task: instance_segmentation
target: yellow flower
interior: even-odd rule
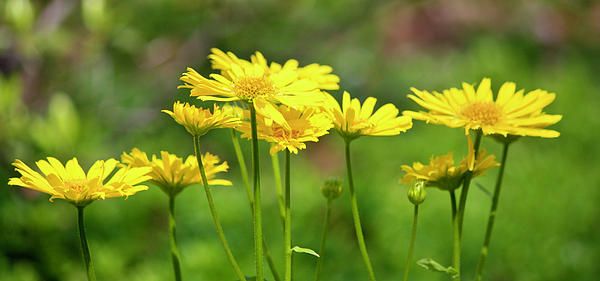
[[[21,174],[21,178],[10,178],[8,184],[31,189],[51,195],[50,202],[57,198],[66,200],[78,206],[84,206],[95,200],[133,195],[139,191],[148,190],[148,186],[139,184],[150,179],[149,173],[151,169],[146,167],[134,168],[123,167],[118,169],[115,174],[109,177],[119,162],[114,159],[96,161],[86,174],[75,157],[68,161],[65,166],[55,158],[49,157],[45,160],[35,162],[42,174],[32,169],[20,160],[13,162],[16,171]]]
[[[208,109],[196,107],[187,103],[183,104],[179,102],[175,102],[173,106],[173,111],[166,110],[162,110],[162,112],[169,114],[177,123],[185,127],[188,132],[194,136],[202,136],[212,129],[221,128],[233,128],[239,125],[241,121],[231,107],[220,108],[215,104],[212,112]]]
[[[253,63],[260,65],[271,73],[279,72],[283,70],[288,71],[288,70],[297,71],[299,79],[307,79],[316,82],[320,90],[335,90],[339,89],[340,78],[336,75],[332,74],[333,68],[327,65],[321,65],[314,63],[301,67],[299,66],[299,62],[294,59],[287,60],[283,65],[275,62],[268,63],[265,57],[259,52],[255,52],[250,61],[238,58],[236,55],[231,52],[226,53],[218,49],[212,48],[209,57],[213,69],[220,70],[222,75],[227,75],[227,70],[230,70],[232,64],[236,64],[240,65],[244,64],[248,65]]]
[[[271,143],[270,153],[272,154],[286,149],[295,154],[299,151],[306,148],[306,141],[318,142],[318,138],[328,133],[328,130],[333,126],[330,118],[328,114],[316,108],[306,108],[302,110],[294,109],[281,104],[277,109],[284,117],[290,128],[271,122],[267,122],[265,117],[261,115],[257,115],[257,128],[258,138]],[[251,126],[249,122],[244,122],[244,124],[237,129],[243,133],[241,137],[251,138]]]
[[[412,88],[414,95],[408,95],[408,97],[427,110],[418,112],[407,111],[403,113],[416,119],[425,121],[429,123],[445,125],[452,128],[464,127],[466,135],[471,130],[481,129],[484,135],[497,134],[505,136],[511,135],[522,136],[535,136],[547,138],[554,138],[560,135],[558,131],[543,129],[560,121],[563,116],[545,114],[542,110],[554,101],[556,95],[540,89],[531,91],[525,94],[523,90],[516,91],[516,85],[512,82],[507,82],[502,85],[495,100],[491,89],[491,82],[489,78],[484,78],[476,90],[472,84],[463,83],[463,89],[451,88],[440,93],[423,91]]]
[[[365,101],[362,106],[357,98],[352,98],[348,92],[344,92],[341,106],[332,96],[326,95],[328,99],[327,109],[331,112],[335,129],[345,138],[350,140],[361,136],[390,136],[397,135],[408,130],[412,127],[412,121],[410,117],[406,116],[398,116],[399,111],[393,104],[389,103],[384,105],[374,112],[376,102],[376,98],[368,97]]]
[[[295,108],[321,105],[323,101],[323,96],[320,92],[319,83],[300,76],[298,71],[291,69],[282,69],[278,71],[271,71],[266,65],[266,60],[258,51],[253,62],[239,59],[232,54],[226,54],[213,50],[212,61],[215,68],[221,70],[221,74],[213,73],[207,78],[198,73],[194,69],[190,68],[182,75],[181,79],[185,84],[178,87],[191,89],[191,95],[203,100],[228,101],[244,101],[253,104],[257,112],[268,118],[268,122],[272,120],[284,126],[289,127],[284,118],[277,109],[276,105],[283,104]]]
[[[417,181],[423,181],[428,186],[436,187],[445,190],[453,190],[459,187],[464,175],[469,169],[469,159],[473,156],[470,154],[462,160],[458,166],[455,165],[452,152],[441,156],[432,157],[427,165],[420,162],[415,162],[412,166],[404,165],[400,168],[406,173],[400,181],[405,184],[413,184]],[[473,168],[473,177],[481,175],[490,168],[499,166],[495,159],[495,155],[487,155],[486,150],[481,150],[478,155]]]
[[[184,160],[176,155],[168,153],[167,151],[161,151],[160,158],[153,154],[150,161],[146,153],[134,147],[130,153],[123,153],[121,157],[123,163],[131,167],[150,167],[152,170],[150,174],[151,180],[157,185],[166,193],[170,195],[175,195],[181,192],[185,188],[193,184],[201,183],[202,182],[196,158],[192,155],[189,156]],[[209,153],[205,153],[202,157],[209,185],[217,185],[232,186],[231,182],[227,180],[215,178],[218,173],[225,172],[229,169],[227,162],[220,163],[219,157]]]

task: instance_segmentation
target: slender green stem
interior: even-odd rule
[[[462,233],[464,217],[465,210],[466,206],[466,202],[469,189],[473,174],[472,171],[467,171],[464,176],[463,185],[460,196],[458,209],[457,216],[457,230],[455,234],[459,235],[458,236],[458,254],[459,256],[462,246]],[[481,142],[482,136],[482,130],[477,130],[476,137],[474,145],[474,159],[477,159]],[[459,263],[455,269],[457,270],[457,279],[460,280],[461,278],[461,264]]]
[[[345,147],[345,151],[347,171],[349,186],[351,203],[351,207],[357,241],[365,266],[368,272],[369,278],[370,281],[376,281],[375,275],[368,253],[365,242],[361,223],[360,218],[356,193],[354,187],[351,164],[350,151],[350,140],[346,140]]]
[[[86,269],[88,281],[95,281],[96,279],[93,263],[91,257],[87,239],[85,227],[84,222],[84,206],[77,206],[78,214],[78,227],[81,245],[83,257],[84,264]]]
[[[320,257],[317,259],[317,263],[315,273],[315,281],[319,281],[322,268],[324,261],[326,241],[328,232],[331,213],[331,204],[332,200],[328,199],[327,201],[326,214],[325,214],[323,230],[320,243],[319,252]]]
[[[449,191],[451,201],[452,217],[453,239],[453,267],[456,269],[460,267],[461,257],[461,251],[458,225],[456,216],[457,214],[456,196],[454,190]]]
[[[259,152],[257,131],[256,110],[252,103],[250,106],[251,121],[252,141],[254,180],[254,223],[255,256],[256,270],[256,281],[264,281],[263,264],[263,242],[262,215],[260,180],[260,167]]]
[[[231,134],[232,142],[238,163],[241,173],[242,180],[245,188],[249,203],[253,209],[253,197],[252,190],[250,184],[247,167],[246,165],[245,158],[240,145],[239,138],[236,133],[235,129],[231,129]]]
[[[175,278],[176,281],[182,281],[181,267],[180,269],[181,263],[181,259],[179,250],[177,245],[176,236],[176,232],[175,209],[175,195],[169,195],[169,239],[171,252],[172,262]]]
[[[410,265],[412,264],[412,261],[417,232],[418,212],[419,205],[415,204],[414,207],[413,222],[412,227],[411,238],[409,246],[408,254],[405,266],[404,272],[403,281],[407,281],[410,269]]]
[[[227,241],[222,227],[220,221],[209,186],[208,181],[205,170],[202,160],[201,155],[200,144],[200,140],[198,136],[194,136],[194,145],[195,155],[197,160],[201,175],[202,181],[207,199],[209,207],[216,230],[219,238],[223,246],[228,259],[236,274],[240,281],[247,281],[245,276],[241,270],[233,254]]]
[[[286,149],[285,164],[285,210],[284,233],[285,267],[284,281],[292,281],[292,246],[291,223],[291,194],[290,165],[290,152]]]
[[[273,172],[275,183],[276,192],[278,200],[278,203],[280,214],[282,225],[286,224],[285,223],[285,208],[283,190],[281,178],[280,169],[279,158],[277,153],[273,154],[271,154],[271,159]]]
[[[232,141],[240,169],[242,178],[247,195],[252,214],[254,214],[254,204],[253,193],[252,189],[250,185],[247,167],[246,168],[245,158],[243,153],[239,142],[239,138],[236,134],[234,129],[231,129]],[[271,255],[265,238],[263,237],[264,254],[271,272],[275,281],[280,281],[281,279],[277,271],[276,266],[273,259]]]
[[[493,196],[492,203],[489,214],[483,246],[482,246],[479,260],[476,271],[476,280],[482,280],[482,275],[486,259],[488,255],[488,251],[490,243],[496,215],[501,190],[502,182],[504,174],[506,161],[509,147],[510,143],[504,143],[501,164],[496,183]]]

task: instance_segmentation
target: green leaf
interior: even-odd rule
[[[312,255],[316,257],[320,257],[320,255],[313,250],[308,248],[304,248],[297,246],[296,246],[291,249],[294,252],[307,254]]]
[[[458,277],[458,273],[456,269],[455,269],[451,266],[445,267],[434,260],[430,258],[424,258],[417,261],[417,264],[425,269],[430,271],[446,273],[454,278]]]

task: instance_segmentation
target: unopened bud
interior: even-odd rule
[[[425,200],[426,196],[425,185],[423,181],[418,181],[420,182],[417,182],[408,189],[407,196],[411,203],[415,205],[419,205],[420,204]]]
[[[330,179],[325,181],[324,185],[321,187],[321,191],[324,197],[329,200],[333,200],[337,198],[341,195],[343,190],[341,181],[337,179]]]

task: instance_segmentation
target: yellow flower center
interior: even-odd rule
[[[485,125],[493,125],[497,123],[500,119],[501,113],[498,107],[494,103],[488,102],[474,102],[462,110],[462,115],[471,121],[479,123]]]
[[[234,90],[235,94],[242,99],[247,100],[251,100],[257,97],[263,97],[273,95],[275,92],[275,88],[271,81],[267,77],[261,76],[263,77],[246,77],[239,80],[235,83]]]
[[[293,130],[293,129],[290,131],[283,128],[278,127],[278,128],[273,129],[273,136],[277,138],[286,139],[295,139],[299,138],[302,134],[302,132],[298,130]]]
[[[78,194],[83,192],[84,191],[85,191],[87,183],[85,180],[71,180],[73,181],[68,181],[64,182],[65,193],[66,192],[72,192]]]

